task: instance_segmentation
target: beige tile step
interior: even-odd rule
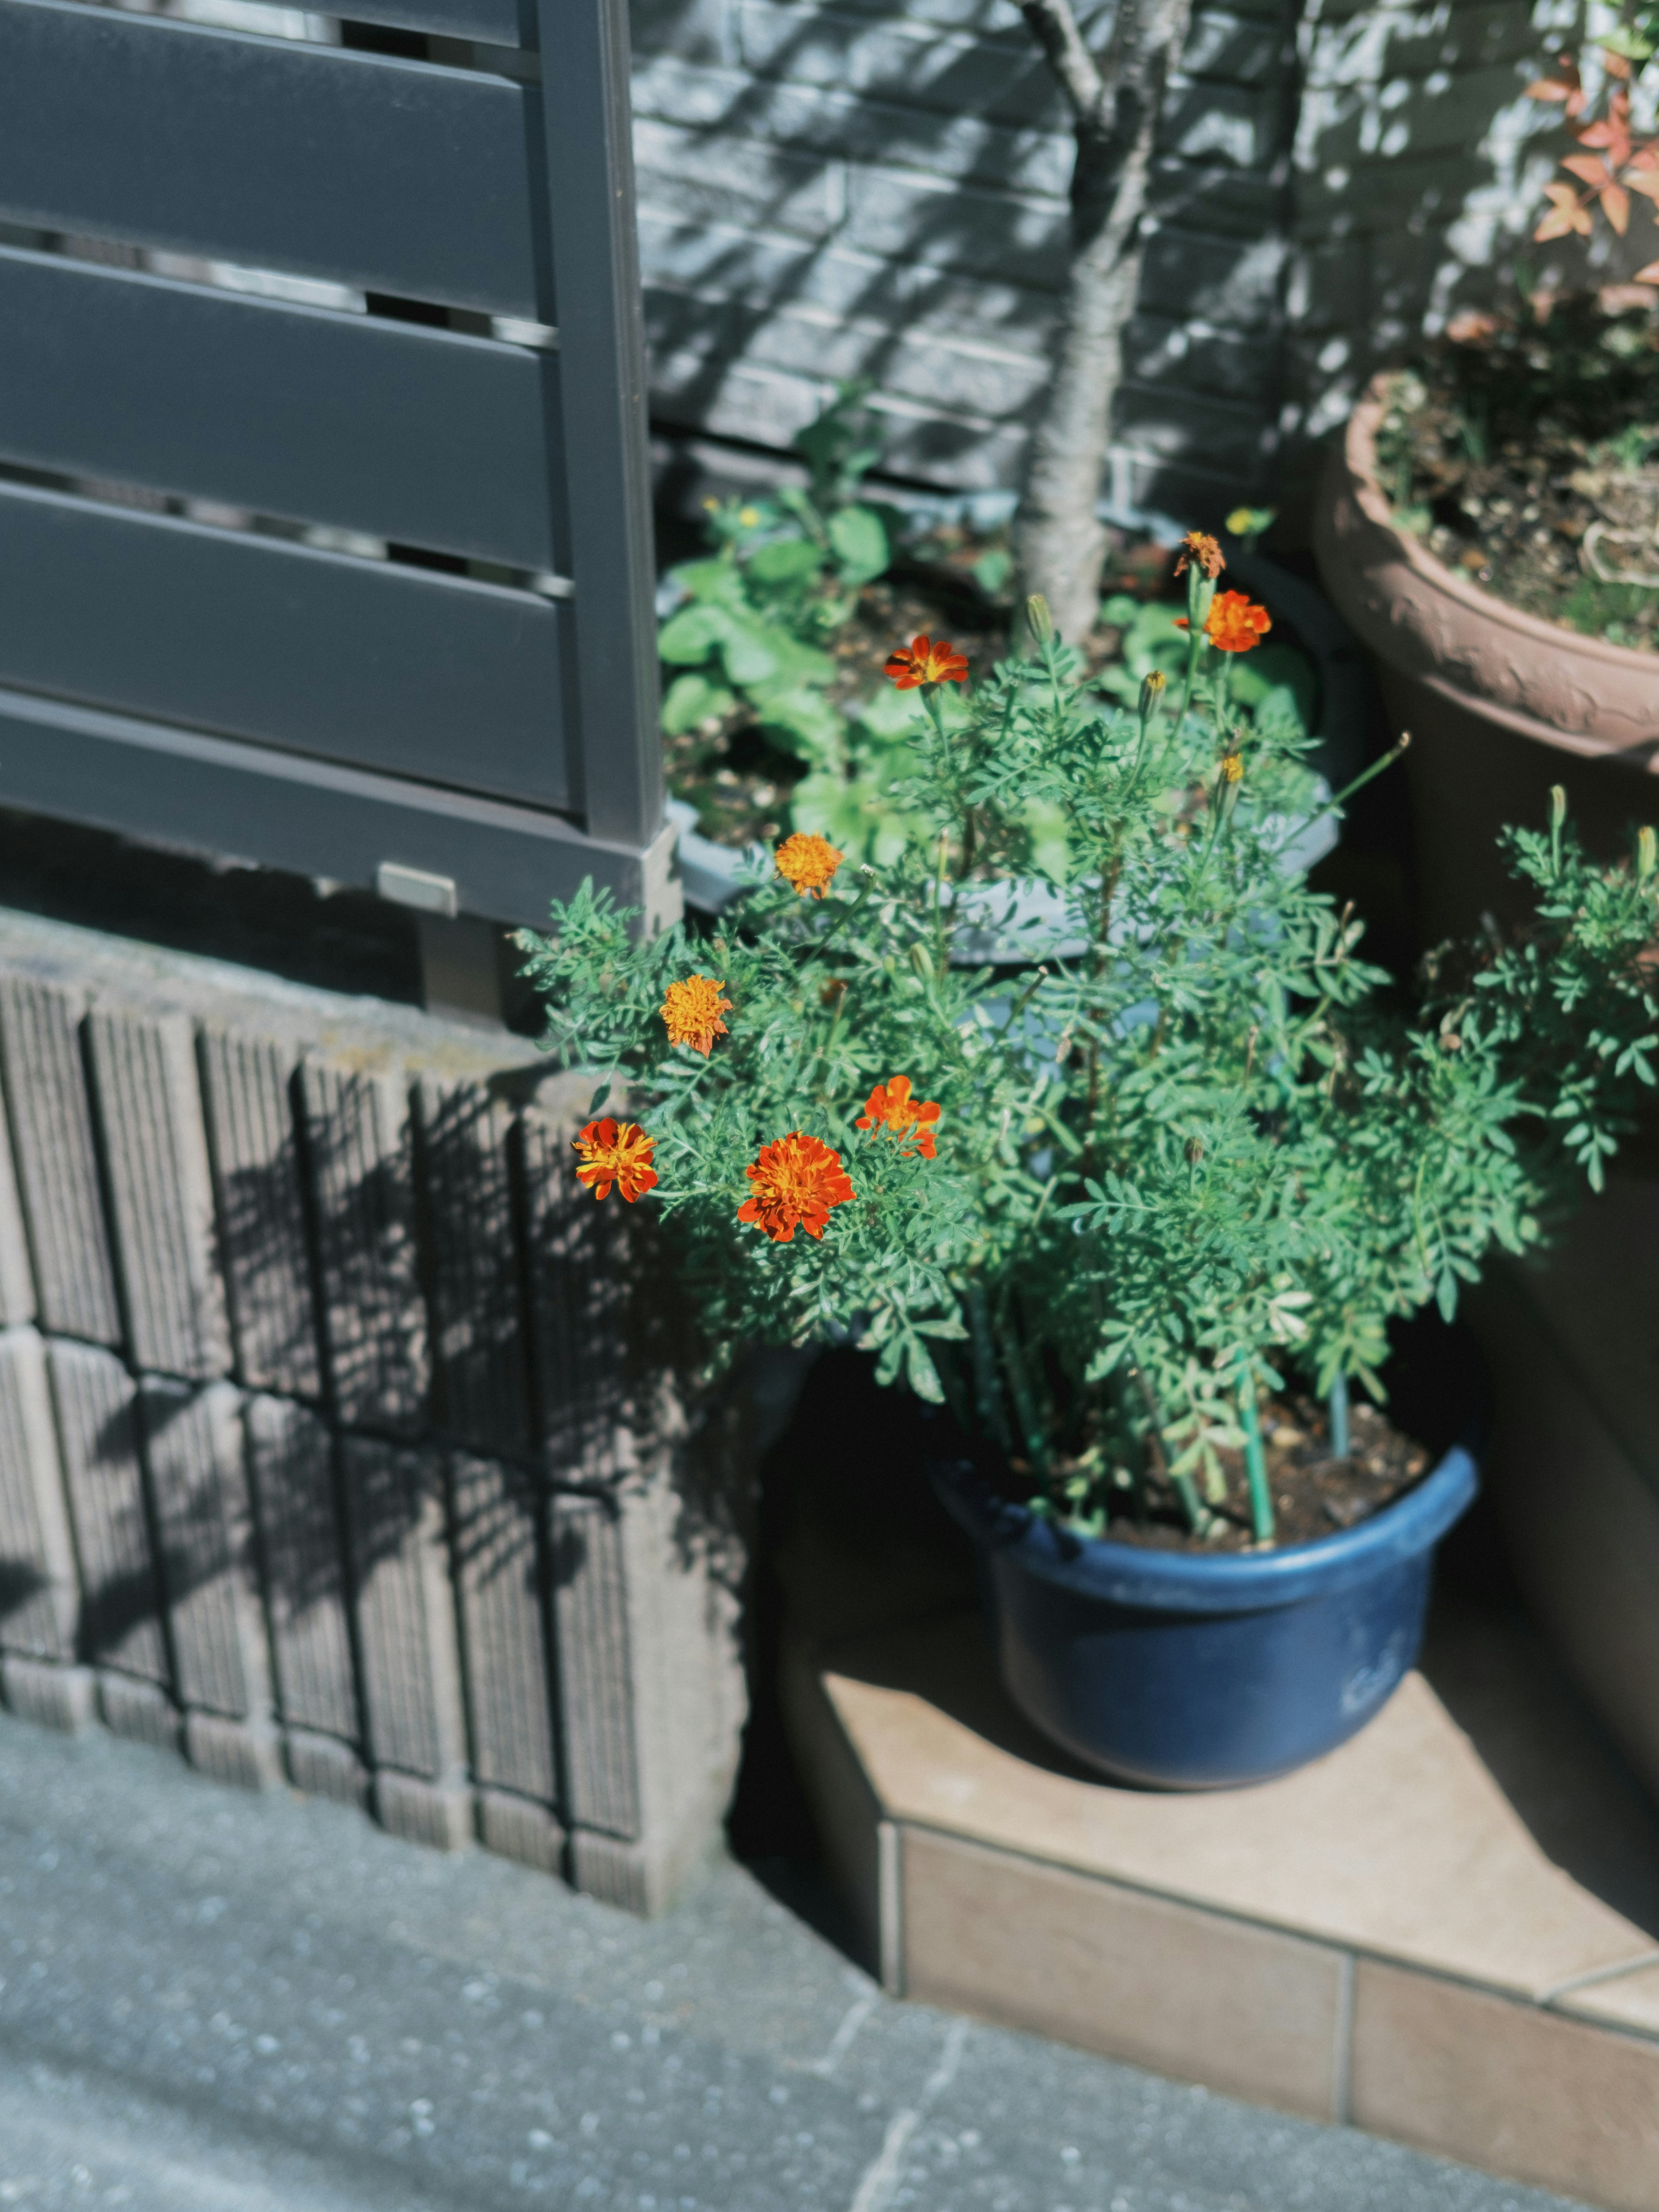
[[[783,1691],[792,1738],[834,1867],[891,1990],[1026,2028],[1270,2106],[1359,2127],[1625,2212],[1659,2212],[1659,1827],[1585,1723],[1537,1640],[1506,1613],[1443,1613],[1424,1662],[1362,1735],[1300,1773],[1247,1790],[1184,1797],[1105,1785],[1047,1745],[1003,1694],[977,1615],[961,1611],[787,1647]]]

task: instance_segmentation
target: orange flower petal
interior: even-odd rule
[[[668,986],[659,1013],[665,1024],[671,1045],[686,1045],[708,1057],[716,1036],[730,1034],[720,1015],[732,1009],[731,1001],[722,996],[723,982],[696,974]]]
[[[578,1180],[601,1201],[615,1185],[629,1204],[655,1186],[659,1180],[653,1166],[653,1142],[637,1124],[607,1117],[590,1122],[571,1140],[579,1155]]]
[[[757,1160],[744,1170],[753,1191],[736,1212],[738,1221],[758,1226],[775,1243],[790,1242],[798,1226],[815,1239],[822,1237],[832,1206],[851,1200],[855,1195],[838,1152],[818,1139],[795,1131],[763,1147]]]
[[[822,898],[845,856],[816,833],[795,832],[777,848],[774,861],[778,872],[801,896],[811,895]]]

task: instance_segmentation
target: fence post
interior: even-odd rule
[[[537,0],[543,75],[544,146],[559,354],[559,398],[574,602],[576,757],[569,763],[572,797],[592,837],[647,848],[662,827],[662,789],[654,623],[654,558],[648,466],[646,358],[634,202],[627,0]]]

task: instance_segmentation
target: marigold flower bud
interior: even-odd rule
[[[1639,830],[1637,842],[1636,869],[1638,881],[1644,884],[1652,878],[1659,861],[1659,841],[1656,841],[1656,834],[1652,826],[1644,826]]]
[[[1052,611],[1045,595],[1037,592],[1028,597],[1025,605],[1025,618],[1034,638],[1040,646],[1048,643],[1054,634]]]

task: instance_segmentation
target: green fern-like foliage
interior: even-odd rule
[[[1536,894],[1534,921],[1518,938],[1438,955],[1410,1006],[1362,956],[1360,925],[1310,886],[1289,851],[1322,799],[1293,720],[1249,719],[1231,702],[1232,656],[1203,641],[1212,587],[1194,568],[1189,657],[1174,681],[1156,671],[1133,708],[1099,693],[1052,635],[945,714],[936,688],[921,690],[904,813],[927,828],[886,866],[844,865],[821,900],[758,868],[712,939],[677,929],[642,941],[635,918],[586,889],[524,945],[549,1011],[548,1044],[653,1138],[660,1206],[715,1346],[851,1339],[875,1351],[882,1379],[902,1382],[1027,1465],[1069,1520],[1098,1527],[1116,1486],[1159,1469],[1199,1522],[1223,1485],[1219,1454],[1244,1446],[1258,1393],[1295,1379],[1323,1393],[1352,1377],[1382,1395],[1389,1322],[1433,1303],[1448,1316],[1493,1249],[1528,1250],[1576,1189],[1599,1184],[1659,1049],[1659,1016],[1644,965],[1659,897],[1650,832],[1630,863],[1593,865],[1562,821],[1509,834],[1511,864]],[[785,1243],[738,1218],[761,1147],[799,1131],[837,1152],[855,1195]],[[668,985],[695,973],[718,979],[732,1006],[709,1053],[671,1042],[660,1012]],[[901,1074],[940,1109],[934,1158],[891,1130],[859,1128],[872,1089]]]

